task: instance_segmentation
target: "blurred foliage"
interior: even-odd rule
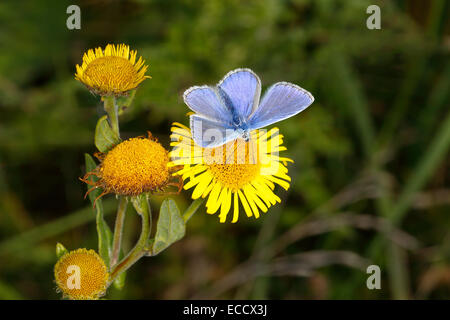
[[[288,193],[278,190],[283,202],[257,221],[242,217],[237,225],[219,224],[216,216],[208,216],[202,208],[189,222],[185,238],[156,258],[142,260],[128,272],[124,290],[111,289],[108,298],[126,298],[175,299],[196,297],[207,298],[348,299],[449,298],[450,276],[449,162],[450,129],[450,67],[449,2],[444,0],[423,1],[339,0],[184,0],[74,1],[81,7],[82,30],[68,30],[66,9],[73,1],[11,1],[0,1],[0,208],[0,299],[59,299],[53,280],[56,242],[61,242],[69,251],[81,247],[97,249],[94,211],[84,199],[85,185],[77,179],[84,174],[84,154],[95,152],[93,140],[96,120],[104,114],[100,101],[74,79],[75,66],[87,49],[112,43],[127,43],[149,62],[151,79],[144,82],[137,92],[133,106],[121,115],[121,131],[124,138],[144,134],[148,129],[168,147],[170,125],[174,120],[187,124],[187,108],[181,100],[182,92],[191,85],[216,83],[226,72],[238,67],[250,67],[261,77],[264,88],[277,81],[292,81],[311,91],[317,100],[307,111],[279,124],[288,148],[287,154],[296,161],[289,168],[293,183]],[[133,246],[140,229],[138,216],[130,210],[125,223],[125,250]],[[365,265],[379,264],[382,270],[382,290],[367,290]],[[368,30],[366,9],[371,3],[381,6],[382,30]],[[110,196],[104,202],[106,220],[111,224],[116,200]],[[175,198],[184,210],[189,204],[189,191]],[[154,197],[152,206],[159,207],[164,198]]]

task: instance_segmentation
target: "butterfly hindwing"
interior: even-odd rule
[[[294,84],[286,82],[280,82],[271,86],[264,95],[259,106],[250,117],[249,122],[250,129],[258,129],[288,118],[297,114],[305,109],[314,102],[314,97],[309,92]]]
[[[196,144],[204,148],[212,148],[217,147],[224,144],[229,141],[233,140],[239,137],[241,134],[224,123],[219,122],[204,117],[200,115],[195,114],[190,116],[190,126],[192,134],[193,139]]]

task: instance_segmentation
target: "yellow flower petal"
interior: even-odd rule
[[[291,159],[278,157],[277,152],[286,149],[283,145],[283,138],[276,127],[268,131],[258,130],[252,131],[249,141],[238,139],[216,148],[201,148],[193,141],[189,128],[175,122],[172,126],[172,163],[185,165],[177,174],[182,176],[183,180],[190,180],[184,185],[187,189],[195,187],[191,198],[196,199],[200,197],[207,198],[206,205],[208,215],[215,213],[220,209],[219,218],[220,222],[225,222],[233,202],[233,210],[232,223],[237,222],[239,217],[239,203],[241,203],[247,216],[256,218],[260,217],[260,211],[267,212],[269,208],[282,200],[274,193],[275,185],[288,189],[290,179],[286,165]]]
[[[114,95],[126,95],[130,91],[137,88],[145,79],[150,78],[150,76],[145,75],[148,66],[144,65],[145,61],[141,58],[135,64],[136,51],[130,51],[129,46],[123,44],[116,46],[109,43],[103,51],[100,47],[93,50],[91,49],[83,55],[83,62],[81,66],[77,65],[76,70],[75,79],[81,82],[89,88],[92,92],[103,96]]]

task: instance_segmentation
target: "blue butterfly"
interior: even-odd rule
[[[264,95],[260,104],[261,84],[260,78],[251,70],[240,68],[229,72],[216,86],[194,86],[185,91],[183,97],[186,104],[197,114],[190,115],[190,124],[193,140],[200,146],[206,148],[217,147],[238,138],[249,139],[251,131],[264,127],[298,114],[314,102],[314,98],[309,92],[294,84],[286,82],[278,82],[271,86]]]

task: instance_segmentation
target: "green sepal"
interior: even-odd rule
[[[56,255],[58,259],[61,258],[64,254],[68,253],[68,251],[62,244],[58,242],[56,245]]]
[[[106,115],[98,120],[95,131],[95,144],[97,148],[100,152],[106,152],[119,143],[120,139],[117,133],[113,131],[109,123]]]
[[[152,246],[152,255],[156,255],[177,241],[184,237],[186,227],[185,222],[174,200],[169,198],[164,200],[161,206],[157,224],[156,233],[154,238],[154,242]]]
[[[104,219],[104,215],[102,199],[96,199],[102,193],[101,189],[97,188],[89,193],[89,198],[94,207],[95,202],[96,218],[96,222],[98,237],[98,247],[99,253],[101,257],[104,261],[106,265],[109,265],[112,248],[113,235],[109,227]],[[93,171],[97,166],[94,160],[89,154],[85,154],[86,171],[89,172]],[[95,182],[99,179],[93,175],[87,178],[94,182]]]

